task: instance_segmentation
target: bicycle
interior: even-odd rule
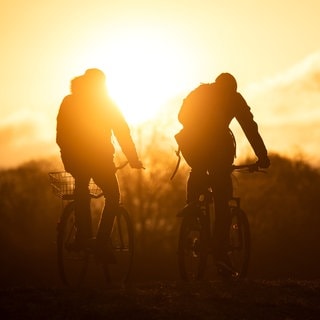
[[[207,269],[208,256],[212,255],[214,265],[215,264],[214,239],[215,216],[214,209],[214,201],[211,187],[207,188],[200,196],[198,201],[190,204],[177,215],[182,217],[179,234],[178,247],[178,262],[179,272],[181,279],[187,281],[202,280],[205,278]],[[224,275],[216,265],[216,272],[220,271],[220,275],[235,279],[239,279],[244,278],[247,274],[250,255],[250,232],[249,223],[245,212],[240,208],[240,197],[232,197],[229,202],[230,214],[229,241],[228,255],[232,266],[228,275]],[[260,171],[257,164],[251,164],[247,165],[232,165],[232,171],[245,170],[249,172],[253,172]],[[210,270],[212,275],[213,270]]]
[[[49,172],[50,183],[54,194],[60,198],[66,203],[63,208],[57,226],[57,258],[59,275],[64,285],[72,287],[78,287],[84,284],[84,281],[88,273],[89,266],[93,260],[95,260],[93,249],[90,245],[80,250],[75,250],[71,247],[74,242],[77,229],[75,223],[75,211],[74,190],[75,184],[73,176],[63,170],[58,172]],[[107,283],[116,282],[127,284],[130,280],[133,260],[134,244],[134,234],[132,222],[128,212],[123,206],[120,206],[114,220],[111,235],[111,242],[116,261],[114,264],[101,263],[102,268],[102,272]],[[89,185],[90,199],[97,199],[103,196],[103,192],[91,179]],[[117,168],[118,169],[124,167],[127,163]]]

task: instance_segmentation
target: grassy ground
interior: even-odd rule
[[[189,284],[185,284],[172,281],[168,282],[152,282],[135,284],[128,288],[117,287],[102,289],[93,288],[69,289],[58,287],[14,287],[0,289],[0,315],[2,319],[149,319],[238,319],[281,319],[285,320],[296,319],[320,319],[320,281],[303,281],[287,280],[275,281],[247,280],[245,281],[228,283],[219,281]]]

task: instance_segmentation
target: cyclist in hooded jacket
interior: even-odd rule
[[[56,141],[60,148],[61,156],[66,171],[72,174],[75,179],[75,209],[77,232],[74,245],[75,249],[80,249],[87,244],[88,240],[92,237],[92,232],[90,208],[90,198],[88,188],[90,177],[101,188],[106,198],[106,202],[99,225],[96,241],[97,256],[101,252],[106,252],[104,248],[110,249],[109,240],[112,224],[120,202],[120,194],[118,182],[115,173],[114,155],[115,149],[112,142],[112,136],[114,135],[127,158],[132,168],[140,169],[144,167],[138,157],[134,143],[132,139],[128,125],[121,113],[109,97],[106,89],[104,73],[98,69],[88,69],[85,74],[75,78],[71,82],[71,94],[65,97],[61,104],[57,118],[57,128]],[[112,259],[111,252],[108,258]],[[101,255],[101,259],[106,258]]]
[[[201,85],[189,94],[184,101],[178,115],[178,119],[184,128],[175,136],[182,154],[191,168],[191,170],[187,184],[187,205],[184,209],[187,213],[191,203],[195,203],[208,180],[208,184],[213,187],[213,191],[216,215],[216,246],[214,250],[218,263],[223,268],[228,270],[232,267],[227,254],[228,248],[229,213],[228,202],[232,195],[231,167],[235,157],[235,139],[229,127],[231,120],[236,118],[250,143],[258,159],[257,163],[260,168],[267,168],[270,164],[266,147],[259,133],[257,124],[254,120],[250,109],[245,100],[237,90],[237,83],[234,77],[228,73],[221,73],[213,83]]]

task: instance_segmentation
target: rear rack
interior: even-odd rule
[[[48,172],[51,187],[54,194],[58,197],[64,200],[74,200],[75,181],[72,175],[65,171],[60,171],[56,172]],[[91,198],[98,198],[104,195],[103,194],[102,190],[96,185],[92,179],[91,179],[89,183],[89,193]]]

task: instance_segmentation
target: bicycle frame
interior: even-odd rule
[[[95,250],[94,239],[88,239],[88,243],[84,246],[80,248],[74,248],[75,237],[77,230],[75,215],[75,199],[74,195],[75,181],[71,174],[64,172],[49,172],[50,181],[54,194],[63,200],[64,204],[60,218],[57,225],[57,251],[59,275],[63,283],[66,285],[78,287],[83,283],[85,277],[88,273],[89,261],[94,260]],[[108,285],[111,281],[119,282],[125,284],[129,282],[130,280],[134,246],[133,226],[129,215],[125,208],[120,205],[118,210],[115,214],[110,236],[110,242],[115,258],[115,264],[104,261],[98,263],[102,266],[103,274]],[[103,191],[91,180],[89,184],[90,198],[96,199],[103,196]],[[128,161],[116,168],[117,170],[126,166]],[[97,274],[96,270],[92,271],[91,267],[91,276]],[[94,264],[90,263],[90,266]]]
[[[215,222],[214,199],[211,187],[209,187],[199,196],[199,200],[186,207],[185,212],[179,215],[183,217],[180,229],[179,238],[178,258],[180,273],[183,280],[201,280],[204,276],[208,255],[211,254],[214,259],[216,246],[215,231]],[[240,278],[245,276],[247,272],[250,249],[250,232],[247,218],[240,206],[240,198],[233,196],[229,202],[230,213],[229,244],[229,251],[232,263],[236,266],[235,272],[231,273],[233,278]],[[246,170],[250,172],[260,171],[256,163],[251,165],[232,166],[231,172],[235,170]],[[191,264],[195,265],[191,271],[187,270]]]

